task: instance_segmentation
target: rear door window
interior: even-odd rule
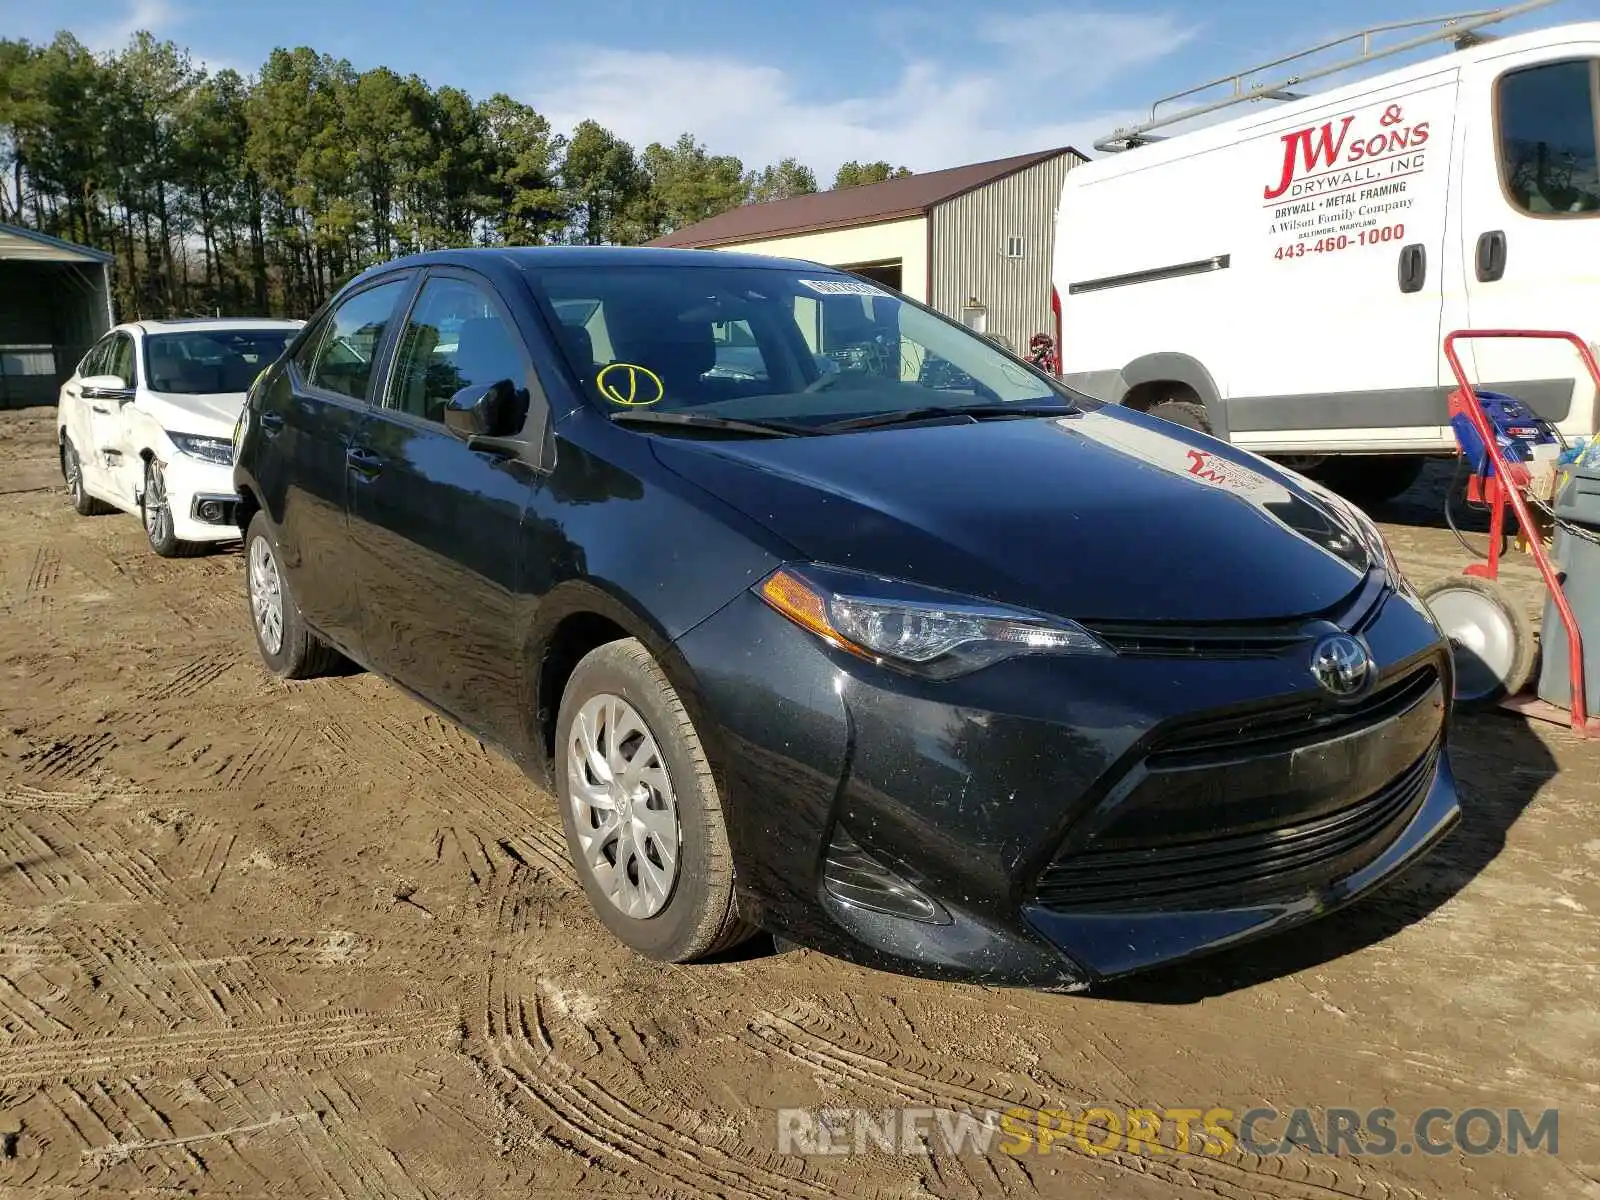
[[[311,387],[355,399],[365,399],[375,371],[375,360],[396,306],[409,286],[409,280],[402,278],[382,283],[350,296],[330,315],[305,379]]]

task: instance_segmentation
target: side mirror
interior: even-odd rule
[[[450,432],[470,442],[473,438],[502,439],[520,432],[524,413],[518,413],[518,392],[512,380],[504,379],[490,384],[471,385],[455,393],[446,405],[443,416],[444,425]]]
[[[132,390],[122,377],[111,374],[89,376],[80,381],[80,386],[85,396],[93,398],[114,399],[132,399]]]

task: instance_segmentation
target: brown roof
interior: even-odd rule
[[[826,191],[759,204],[748,204],[658,237],[647,245],[673,247],[710,247],[925,215],[933,206],[1062,154],[1085,157],[1070,147],[1063,147],[843,189]]]

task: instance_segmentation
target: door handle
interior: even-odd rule
[[[284,426],[284,418],[282,414],[274,411],[261,412],[257,419],[264,432],[275,434]]]
[[[1476,254],[1476,277],[1481,283],[1499,280],[1504,274],[1507,258],[1507,246],[1505,232],[1497,230],[1483,233],[1477,241]]]
[[[1403,247],[1400,253],[1398,266],[1399,288],[1402,293],[1414,293],[1422,290],[1426,277],[1426,251],[1423,243],[1415,243]]]
[[[364,449],[353,447],[347,450],[346,459],[348,464],[353,471],[367,478],[375,477],[381,470],[382,460],[380,456]]]
[[[91,406],[91,410],[97,413],[109,415],[111,410],[110,409],[97,404]]]

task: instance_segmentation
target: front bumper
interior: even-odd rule
[[[236,523],[236,511],[239,498],[234,486],[231,465],[208,462],[182,453],[170,453],[162,462],[162,475],[174,524],[174,535],[183,542],[218,542],[236,540],[243,536]]]
[[[679,640],[722,779],[743,912],[774,931],[846,959],[910,974],[1070,990],[1233,945],[1324,915],[1392,878],[1446,834],[1460,814],[1446,748],[1450,664],[1446,647],[1418,601],[1392,592],[1362,628],[1381,670],[1377,688],[1361,706],[1339,709],[1317,692],[1308,669],[1310,644],[1297,640],[1267,655],[1131,653],[1113,659],[1023,658],[944,683],[923,683],[833,651],[751,596],[743,597]]]

